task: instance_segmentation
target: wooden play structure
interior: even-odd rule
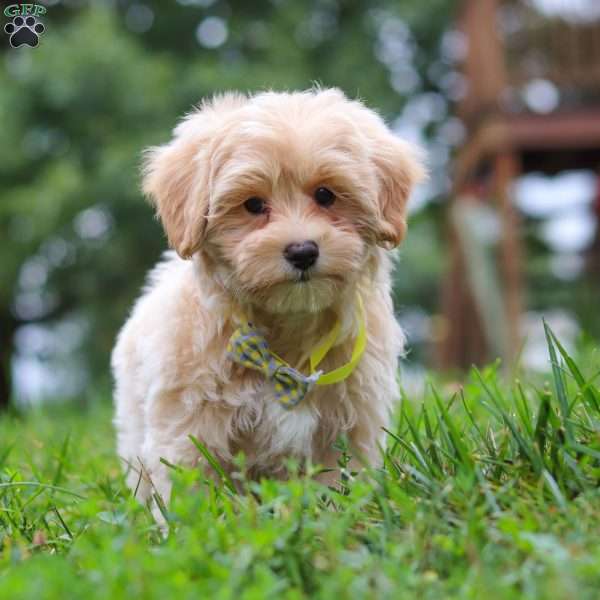
[[[456,111],[467,129],[466,140],[456,156],[453,167],[453,196],[449,211],[450,264],[443,287],[442,299],[445,328],[439,347],[439,364],[445,368],[466,367],[501,356],[508,365],[519,351],[521,344],[520,318],[524,307],[524,287],[522,264],[525,259],[519,231],[519,217],[511,198],[511,182],[520,174],[533,171],[553,173],[568,169],[598,169],[600,165],[600,19],[589,19],[583,14],[552,16],[540,14],[533,0],[464,0],[457,24],[467,44],[462,68],[466,83],[466,95],[457,103]],[[467,216],[474,211],[493,208],[500,225],[498,238],[493,244],[478,240],[478,224],[469,223]],[[555,106],[543,106],[537,113],[526,103],[526,90],[535,82],[542,94],[551,92]],[[486,270],[480,259],[473,261],[472,252],[484,254],[494,276],[483,279],[477,274]]]

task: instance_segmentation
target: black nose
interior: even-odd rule
[[[314,241],[309,240],[301,242],[289,244],[284,250],[284,256],[288,262],[292,264],[296,269],[305,270],[314,265],[319,255],[319,249],[317,244]]]

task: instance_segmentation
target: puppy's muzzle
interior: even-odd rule
[[[285,247],[283,254],[287,261],[298,270],[305,271],[316,263],[319,255],[319,247],[314,241],[309,240],[297,243],[292,243]]]

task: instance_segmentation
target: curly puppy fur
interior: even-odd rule
[[[113,356],[118,451],[128,470],[128,483],[144,501],[157,492],[167,501],[171,490],[167,469],[160,459],[189,466],[204,463],[188,436],[193,435],[204,443],[227,470],[233,469],[232,458],[243,450],[250,477],[285,477],[286,456],[335,469],[338,456],[332,446],[338,435],[346,434],[358,457],[377,465],[390,412],[397,395],[396,370],[404,339],[393,314],[390,291],[392,261],[389,250],[400,243],[406,230],[405,208],[412,186],[424,176],[420,161],[412,146],[394,136],[375,113],[334,89],[295,93],[227,94],[204,103],[179,123],[169,144],[147,150],[143,188],[156,207],[173,251],[151,272],[148,283],[118,337]],[[322,365],[326,372],[349,360],[356,334],[356,294],[363,296],[369,343],[357,369],[342,383],[314,388],[300,405],[288,411],[275,400],[272,385],[259,374],[235,365],[226,357],[226,345],[242,312],[263,330],[272,350],[306,373],[309,354],[339,318],[343,333]],[[302,276],[282,255],[286,245],[307,240],[316,242],[320,250],[318,261]],[[323,186],[335,193],[335,202],[326,208],[315,202],[314,191]],[[244,203],[250,196],[265,199],[266,212],[256,215],[245,210]]]

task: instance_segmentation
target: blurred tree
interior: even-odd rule
[[[131,38],[119,32],[113,19],[104,11],[93,11],[77,17],[53,35],[49,34],[37,51],[10,51],[5,54],[5,69],[0,74],[0,106],[3,113],[4,141],[0,150],[0,177],[3,189],[0,217],[0,234],[4,241],[0,250],[0,273],[3,284],[0,293],[0,317],[3,336],[3,386],[0,401],[6,403],[12,335],[20,325],[82,315],[90,325],[90,343],[85,346],[92,360],[96,350],[106,352],[114,332],[114,323],[125,311],[127,291],[132,284],[139,284],[148,259],[157,255],[163,242],[160,230],[150,217],[136,218],[144,208],[139,198],[137,176],[140,148],[157,138],[156,131],[164,128],[173,108],[165,91],[177,86],[177,71],[166,58],[147,56]]]
[[[440,35],[447,25],[453,4],[442,0],[404,2],[401,9],[396,1],[234,1],[182,0],[178,3],[124,1],[103,5],[94,4],[75,10],[64,2],[48,8],[46,32],[38,48],[5,49],[0,70],[0,113],[3,125],[0,158],[1,201],[0,206],[0,406],[8,403],[16,332],[25,325],[76,322],[80,363],[97,379],[108,375],[108,357],[117,331],[148,270],[165,247],[164,235],[140,196],[138,176],[141,149],[166,140],[177,118],[205,96],[224,89],[307,88],[314,82],[340,87],[353,96],[357,95],[389,117],[397,116],[408,96],[438,89],[439,68],[433,75],[428,69],[438,60]],[[403,63],[413,79],[405,94],[399,94]]]

